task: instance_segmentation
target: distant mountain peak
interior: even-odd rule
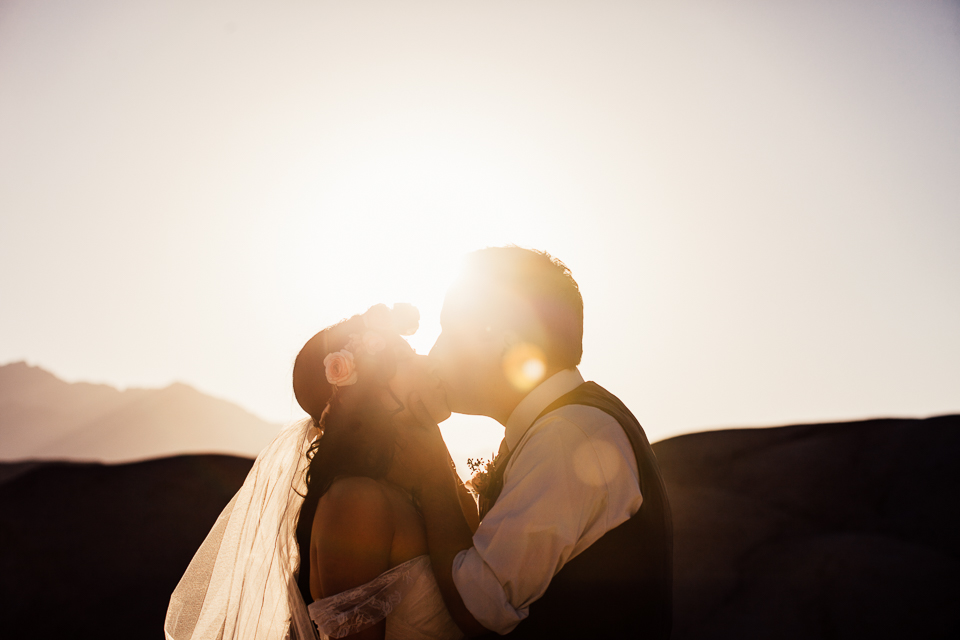
[[[31,365],[24,360],[9,363],[4,365],[0,365],[0,381],[6,376],[35,376],[45,378],[59,380],[54,374],[36,365]]]
[[[229,401],[209,396],[183,382],[175,382],[161,389],[117,389],[107,384],[69,383],[41,367],[19,361],[0,366],[0,460],[48,459],[96,460],[108,462],[130,461],[186,453],[221,453],[254,456],[277,434],[278,425],[268,423]]]

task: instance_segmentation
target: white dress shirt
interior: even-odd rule
[[[642,502],[635,456],[628,438],[616,419],[598,409],[581,405],[566,405],[535,420],[546,407],[584,382],[577,368],[556,373],[531,391],[512,412],[505,426],[505,443],[513,453],[506,466],[502,493],[473,536],[473,547],[458,553],[452,566],[453,580],[468,610],[485,627],[502,635],[510,632],[528,615],[530,605],[544,594],[556,572],[608,531],[635,515]]]

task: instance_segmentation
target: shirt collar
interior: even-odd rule
[[[560,371],[544,381],[527,394],[515,408],[507,420],[505,426],[505,441],[510,450],[514,450],[526,432],[537,418],[548,406],[561,397],[580,386],[585,381],[576,367]]]

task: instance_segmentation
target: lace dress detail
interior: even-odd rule
[[[447,612],[433,574],[428,555],[423,555],[392,568],[368,583],[310,604],[307,609],[322,638],[340,638],[358,632],[386,619],[386,640],[456,640],[464,637]]]

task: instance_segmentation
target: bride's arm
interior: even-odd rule
[[[312,527],[310,559],[312,574],[318,577],[317,581],[311,580],[311,591],[314,599],[321,599],[366,584],[388,570],[394,530],[394,525],[391,508],[380,484],[371,479],[356,477],[337,480],[319,502]],[[373,626],[346,637],[352,640],[383,640],[385,631],[385,619]]]

